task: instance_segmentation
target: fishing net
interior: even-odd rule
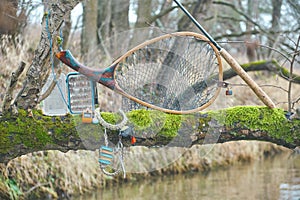
[[[119,63],[115,75],[116,81],[121,89],[130,96],[134,97],[142,102],[132,101],[127,98],[123,98],[123,109],[127,111],[135,109],[140,109],[146,106],[143,102],[174,112],[190,112],[203,109],[211,104],[218,94],[220,89],[217,84],[222,81],[222,68],[220,58],[214,47],[207,40],[203,35],[187,32],[180,33],[165,35],[144,43],[125,54]]]

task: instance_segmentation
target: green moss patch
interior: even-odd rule
[[[53,117],[45,116],[39,111],[33,111],[29,113],[23,110],[20,110],[18,116],[7,114],[0,118],[0,153],[5,153],[9,152],[11,148],[14,148],[19,145],[24,146],[28,148],[39,150],[44,149],[47,144],[55,144],[56,141],[60,141],[66,139],[66,136],[74,133],[74,125],[71,119],[72,115],[68,115],[63,117]]]
[[[268,133],[270,137],[273,137],[277,139],[282,139],[289,143],[291,143],[296,140],[299,140],[300,136],[299,134],[300,126],[299,128],[300,123],[299,120],[291,122],[286,119],[284,110],[275,108],[276,109],[270,109],[266,107],[260,106],[238,106],[234,107],[222,110],[223,111],[210,112],[210,117],[215,118],[227,127],[234,128],[232,127],[244,128],[249,130],[254,131],[260,130]]]

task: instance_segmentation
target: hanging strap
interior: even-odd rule
[[[122,116],[123,117],[122,121],[118,124],[114,125],[107,122],[103,119],[100,113],[100,109],[98,107],[95,111],[95,115],[99,121],[99,122],[104,128],[104,134],[105,146],[101,146],[99,149],[99,160],[100,167],[102,171],[105,175],[111,176],[115,176],[120,173],[121,169],[123,172],[124,178],[126,178],[126,173],[124,163],[124,150],[123,152],[124,147],[122,143],[122,136],[121,131],[123,127],[124,127],[128,120],[128,119],[125,114],[122,110],[119,110],[119,112]],[[110,148],[108,142],[108,137],[106,129],[115,130],[120,130],[119,136],[119,140],[116,149],[116,153],[119,154],[118,156],[121,167],[122,168],[119,168],[113,172],[109,172],[106,170],[109,165],[113,163],[110,162],[112,161],[114,152],[113,153],[113,148]]]
[[[119,141],[117,145],[116,151],[119,155],[119,160],[121,167],[113,172],[109,172],[105,169],[111,164],[113,164],[111,162],[113,158],[113,148],[108,147],[108,140],[106,131],[106,127],[105,129],[104,136],[105,142],[105,146],[101,146],[99,150],[99,160],[100,167],[102,171],[105,175],[111,176],[115,176],[120,173],[121,169],[123,172],[123,176],[125,180],[126,176],[126,172],[124,164],[124,153],[121,134],[119,134]]]
[[[95,115],[99,121],[100,124],[104,127],[111,130],[118,130],[122,129],[125,125],[127,123],[128,119],[126,115],[123,110],[120,109],[119,112],[122,116],[123,117],[122,121],[118,124],[114,125],[115,124],[111,124],[105,121],[102,117],[100,112],[100,108],[97,108],[95,111]]]

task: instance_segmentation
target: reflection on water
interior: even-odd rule
[[[78,200],[97,200],[101,199],[108,200],[112,199],[137,200],[163,200],[168,199],[172,200],[195,199],[228,199],[232,200],[237,199],[260,199],[300,200],[300,155],[290,156],[285,155],[274,158],[231,167],[226,169],[222,169],[205,173],[199,173],[161,177],[154,180],[152,178],[135,184],[126,183],[121,186],[116,186],[111,188],[100,190],[90,195],[82,196]]]

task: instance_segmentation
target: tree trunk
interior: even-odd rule
[[[25,79],[23,83],[23,87],[17,96],[14,102],[14,106],[18,108],[28,109],[35,108],[38,102],[41,90],[45,82],[44,78],[45,79],[51,68],[50,57],[50,51],[50,46],[49,35],[50,33],[50,38],[54,41],[53,44],[55,43],[54,36],[59,34],[59,30],[63,22],[64,18],[73,8],[77,3],[78,5],[79,0],[65,0],[63,5],[59,0],[52,2],[48,15],[44,15],[42,22],[42,27],[41,38],[37,48],[35,52],[33,60],[27,71]],[[45,22],[49,19],[48,23]],[[53,45],[51,47],[53,50]],[[54,53],[54,50],[51,52]]]
[[[83,62],[88,63],[93,57],[94,56],[90,57],[90,52],[94,52],[96,50],[97,46],[97,4],[97,0],[91,0],[87,1],[83,1],[83,27],[81,35],[81,54],[83,57]]]
[[[249,62],[253,62],[253,61],[257,60],[257,54],[256,49],[257,51],[257,46],[252,37],[252,35],[251,33],[254,29],[254,25],[248,21],[246,23],[246,32],[250,33],[245,36],[245,40],[249,42],[247,43],[246,44],[246,55],[248,59]],[[248,0],[247,5],[247,15],[253,19],[257,20],[257,17],[254,15],[256,14],[255,11],[257,10],[259,2],[254,1],[252,0]]]
[[[201,13],[204,15],[205,10],[208,10],[210,2],[211,1],[205,0],[197,0],[194,6],[192,3],[193,7],[191,9],[191,13],[197,20],[197,14]],[[184,14],[180,20],[179,19],[178,26],[178,31],[195,30],[196,27],[194,25],[190,19],[185,15]],[[190,9],[188,6],[187,9]],[[181,9],[180,12],[182,12]],[[198,28],[197,31],[199,31]]]
[[[279,43],[279,38],[278,38],[280,34],[279,31],[280,29],[279,24],[281,17],[282,0],[272,0],[272,17],[271,24],[272,22],[271,32],[269,38],[269,46],[276,49],[278,47]],[[274,56],[272,55],[274,52],[270,50],[269,53],[269,58],[271,58]]]
[[[8,34],[13,35],[17,33],[18,21],[17,11],[18,3],[16,0],[1,0],[0,5],[0,36],[3,34]]]
[[[273,31],[277,31],[279,28],[279,23],[281,16],[281,12],[282,2],[284,1],[280,0],[272,0],[272,8],[273,6],[272,15],[272,29]]]
[[[113,36],[114,35],[120,33],[120,32],[129,30],[129,10],[130,0],[122,0],[121,2],[117,1],[103,0],[99,0],[98,3],[98,34],[101,33],[100,37],[105,40],[106,39]]]
[[[112,4],[112,22],[113,32],[116,33],[120,33],[120,32],[129,30],[129,10],[130,0],[122,0],[121,3],[118,2],[114,4]]]
[[[147,0],[149,1],[138,1],[137,18],[136,25],[135,23],[135,28],[140,28],[147,27],[148,25],[147,23],[151,17],[152,7],[152,0]]]
[[[62,47],[62,49],[66,49],[67,45],[68,47],[68,42],[70,34],[72,24],[71,21],[71,12],[67,13],[65,18],[64,21],[64,25],[60,31],[59,34],[60,37],[62,37],[62,44],[60,44],[60,47]],[[54,78],[51,83],[44,93],[40,95],[38,102],[39,103],[41,102],[49,96],[55,87],[57,82],[56,78],[55,80]],[[62,72],[62,68],[60,66],[58,62],[54,62],[55,73],[56,77],[60,77]],[[42,83],[43,86],[46,82],[50,73],[48,74],[47,74],[45,78],[42,79],[44,80]],[[46,10],[47,12],[47,9]]]
[[[112,1],[110,0],[98,0],[98,16],[97,21],[98,35],[100,34],[99,40],[107,38],[110,35],[111,31],[111,27],[112,9]],[[100,43],[102,42],[101,40]]]
[[[149,27],[149,24],[148,24],[151,19],[152,7],[152,0],[148,0],[144,1],[138,1],[137,16],[137,20],[134,27],[135,28],[134,33],[132,39],[133,37],[131,44],[137,44],[141,43],[146,40],[149,39],[149,30],[145,29],[143,29],[141,28]]]

